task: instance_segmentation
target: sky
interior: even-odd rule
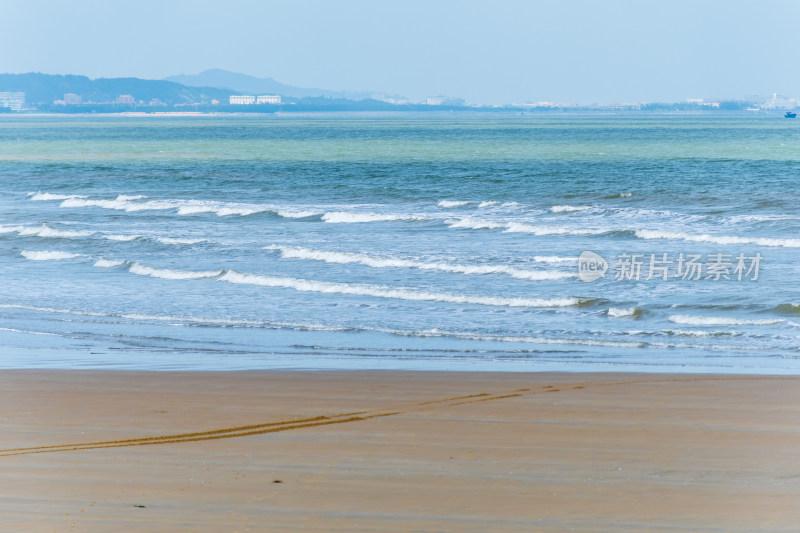
[[[443,94],[482,104],[549,101],[580,104],[678,101],[690,98],[735,98],[776,93],[800,98],[800,30],[800,0],[723,1],[648,0],[491,0],[402,0],[237,0],[230,2],[199,0],[0,0],[0,73],[38,72],[106,77],[135,77],[158,79],[177,74],[195,74],[210,68],[221,68],[298,86],[351,91],[376,91],[416,98]]]

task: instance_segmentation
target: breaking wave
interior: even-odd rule
[[[32,251],[24,250],[19,254],[23,257],[30,260],[40,261],[47,260],[60,260],[77,258],[83,255],[60,251]]]
[[[757,237],[724,236],[705,234],[690,234],[682,232],[678,232],[654,230],[637,230],[634,233],[637,238],[644,239],[661,239],[682,240],[692,242],[700,242],[724,245],[734,245],[751,244],[768,247],[800,247],[800,239],[763,238]]]
[[[504,274],[515,278],[534,281],[545,280],[555,280],[573,278],[576,274],[556,271],[536,271],[519,269],[502,265],[464,265],[439,262],[425,262],[402,259],[377,257],[364,254],[334,252],[304,248],[272,245],[266,249],[278,250],[283,258],[321,261],[336,264],[360,264],[374,268],[412,268],[422,270],[435,270],[447,272],[478,275],[483,274]]]

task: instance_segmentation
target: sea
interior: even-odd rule
[[[777,115],[580,115],[434,112],[385,114],[297,114],[245,116],[1,116],[0,131],[0,368],[80,368],[160,370],[369,369],[520,371],[612,371],[759,374],[799,374],[800,365],[800,124]]]

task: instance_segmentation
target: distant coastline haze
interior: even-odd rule
[[[575,104],[680,101],[691,98],[732,99],[748,95],[795,94],[800,78],[796,63],[796,21],[800,19],[800,3],[789,0],[769,0],[758,2],[684,1],[641,3],[631,1],[501,2],[420,2],[314,1],[282,2],[243,0],[230,7],[215,2],[178,0],[164,3],[151,0],[108,2],[88,0],[65,3],[48,0],[5,0],[0,25],[1,73],[81,74],[93,78],[136,77],[155,80],[180,75],[194,75],[215,68],[276,80],[287,85],[351,94],[382,93],[418,100],[443,95],[476,104],[504,104],[546,101]]]

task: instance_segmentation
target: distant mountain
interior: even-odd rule
[[[178,75],[165,78],[169,81],[192,87],[211,87],[229,90],[252,95],[278,94],[282,96],[298,98],[316,97],[341,98],[359,100],[370,98],[371,93],[361,92],[334,91],[312,88],[301,88],[281,83],[271,78],[259,78],[243,74],[217,69],[210,69],[196,75]]]
[[[84,103],[95,102],[114,102],[120,95],[131,95],[136,102],[142,101],[147,102],[157,99],[168,105],[212,102],[213,98],[226,103],[232,91],[209,87],[188,87],[175,82],[160,80],[147,80],[136,78],[103,78],[92,80],[85,76],[67,75],[55,75],[36,73],[24,74],[0,74],[0,92],[11,91],[22,91],[26,93],[25,101],[28,106],[52,105],[54,101],[63,99],[66,92],[79,95]]]

